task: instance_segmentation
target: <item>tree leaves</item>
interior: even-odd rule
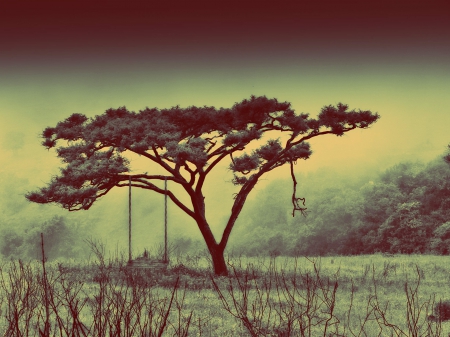
[[[48,127],[42,132],[42,136],[43,140],[42,145],[48,149],[55,147],[58,139],[64,139],[68,141],[72,141],[83,138],[83,134],[84,124],[88,119],[85,115],[79,114],[73,114],[65,120],[58,123],[56,127]]]
[[[254,170],[259,167],[260,161],[260,159],[258,155],[254,153],[250,155],[249,155],[245,153],[241,156],[233,159],[233,161],[230,165],[230,169],[234,172],[239,172],[245,174],[249,173],[250,171]]]
[[[162,157],[173,160],[177,164],[183,165],[187,162],[190,162],[194,164],[198,167],[203,167],[206,163],[208,158],[207,154],[204,150],[206,142],[202,139],[197,138],[187,143],[178,143],[174,141],[167,142],[166,145],[167,150]]]
[[[324,126],[330,128],[333,133],[341,137],[347,128],[365,128],[374,122],[379,118],[378,114],[374,114],[369,111],[348,111],[348,105],[342,103],[338,103],[336,107],[331,105],[323,107],[318,117],[318,122],[320,126]]]
[[[260,158],[264,160],[269,161],[273,159],[281,152],[282,148],[281,144],[278,138],[275,140],[269,140],[266,144],[262,146],[254,152],[260,157]]]
[[[90,208],[96,199],[98,189],[95,187],[79,188],[75,188],[71,186],[60,184],[54,181],[47,187],[43,188],[38,192],[34,192],[28,193],[26,197],[30,201],[38,203],[45,203],[54,202],[69,210],[78,210],[82,209],[86,210]]]
[[[298,134],[303,134],[308,131],[310,127],[307,122],[309,115],[305,114],[296,115],[294,111],[289,109],[284,112],[280,117],[274,118],[277,122],[281,129],[286,130],[294,130]]]
[[[239,147],[244,147],[253,140],[257,140],[261,137],[262,133],[259,129],[255,127],[251,127],[251,128],[247,130],[235,131],[234,130],[226,134],[222,141],[225,146],[228,147],[234,146]]]
[[[290,148],[286,153],[286,157],[288,161],[292,161],[294,162],[298,160],[299,159],[308,159],[312,153],[309,143],[303,142],[305,143],[302,142]]]
[[[70,164],[61,169],[61,174],[53,178],[47,187],[42,188],[35,192],[31,192],[26,195],[28,200],[38,203],[47,203],[54,202],[69,210],[88,209],[93,203],[97,199],[98,195],[106,192],[116,185],[116,179],[117,175],[128,171],[128,161],[116,153],[111,149],[107,151],[97,152],[88,157],[82,155],[83,146],[74,146],[58,150],[65,153],[64,157]]]

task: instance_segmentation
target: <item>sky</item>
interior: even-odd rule
[[[342,137],[326,136],[311,141],[313,156],[295,168],[298,172],[312,172],[325,166],[339,171],[358,173],[365,170],[381,171],[403,160],[432,160],[445,152],[447,144],[450,143],[450,20],[443,4],[437,1],[2,1],[0,5],[0,173],[4,209],[23,202],[23,194],[44,185],[52,175],[57,173],[60,163],[53,152],[41,147],[39,135],[45,127],[52,126],[76,112],[94,117],[107,109],[123,106],[135,111],[148,107],[186,106],[190,105],[228,107],[254,94],[291,102],[296,111],[316,115],[322,106],[342,102],[355,109],[370,110],[381,115],[381,119],[368,130],[355,130]],[[210,177],[207,193],[213,226],[219,228],[228,213],[233,189],[225,165]],[[126,219],[125,191],[115,193],[90,212],[109,223]],[[138,220],[160,208],[162,201],[135,207]],[[267,181],[288,175],[288,168],[280,168],[269,175]],[[19,207],[30,220],[37,208]],[[2,212],[6,224],[12,212]],[[119,215],[110,210],[115,201],[115,211],[124,213]],[[198,232],[194,225],[185,230]],[[265,181],[257,187],[264,188]]]

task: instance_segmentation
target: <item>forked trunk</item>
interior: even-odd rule
[[[193,198],[193,203],[199,205],[197,209],[201,214],[195,218],[195,219],[202,234],[211,256],[215,275],[220,276],[228,276],[228,269],[224,257],[224,252],[230,235],[236,221],[242,209],[248,195],[258,181],[259,176],[253,175],[244,186],[238,194],[233,205],[231,214],[223,233],[221,241],[217,243],[208,223],[205,218],[204,198],[202,195],[198,198]]]
[[[198,217],[196,220],[204,239],[211,257],[215,275],[224,276],[228,275],[227,265],[224,258],[224,254],[225,246],[222,246],[217,243],[211,230],[209,226],[204,217]]]

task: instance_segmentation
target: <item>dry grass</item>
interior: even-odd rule
[[[3,262],[0,268],[0,304],[1,308],[0,327],[5,336],[274,336],[449,336],[450,330],[448,322],[450,291],[449,257],[439,256],[402,255],[390,257],[379,254],[367,256],[309,258],[229,258],[230,277],[212,277],[209,272],[209,260],[203,256],[174,257],[167,270],[129,270],[121,259],[106,259],[100,249],[95,261],[81,264],[64,262],[46,263],[46,277],[43,272],[41,263],[16,261]]]

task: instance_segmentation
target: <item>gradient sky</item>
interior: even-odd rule
[[[111,107],[127,106],[131,110],[154,107],[201,105],[229,106],[251,95],[264,95],[291,102],[297,111],[316,114],[322,106],[342,102],[353,108],[368,109],[381,114],[381,120],[368,130],[355,130],[340,138],[328,136],[312,141],[313,157],[296,168],[300,171],[313,171],[321,167],[330,167],[340,170],[382,170],[402,160],[430,160],[444,153],[450,138],[450,14],[440,3],[431,1],[375,1],[368,4],[362,1],[222,1],[219,5],[213,1],[112,1],[91,2],[1,1],[0,9],[0,172],[8,184],[7,194],[20,195],[27,189],[42,186],[58,168],[58,160],[40,145],[40,131],[77,112],[93,117]],[[217,227],[228,211],[220,199],[210,203]],[[225,170],[209,178],[216,183],[226,181]],[[270,178],[287,175],[287,168],[271,173]]]

